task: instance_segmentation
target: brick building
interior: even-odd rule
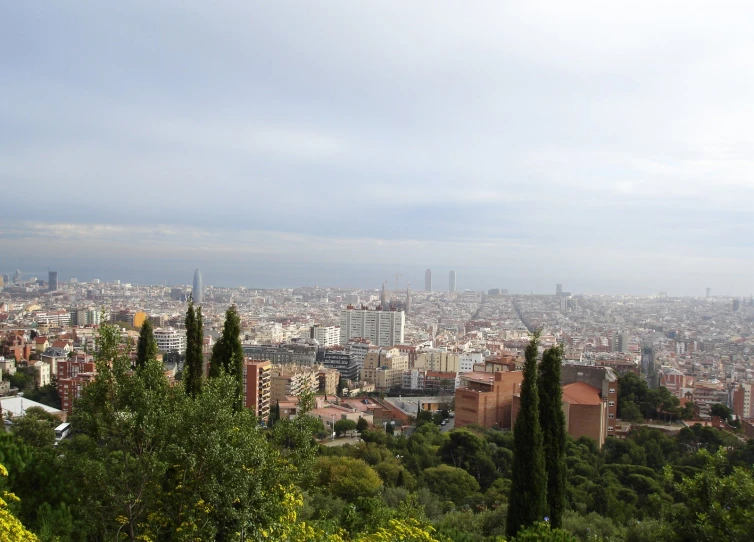
[[[271,387],[271,374],[272,364],[266,360],[245,360],[243,368],[243,404],[254,412],[260,422],[266,422],[269,417],[270,411]]]
[[[58,393],[61,399],[61,408],[69,414],[72,413],[74,401],[79,398],[84,387],[96,377],[96,367],[94,361],[84,361],[77,359],[58,361],[56,369],[56,385]],[[83,360],[88,359],[84,355]]]
[[[511,415],[513,395],[519,392],[521,383],[523,379],[523,371],[504,371],[495,373],[473,372],[462,374],[460,385],[455,394],[455,427],[461,427],[472,424],[488,427],[511,428]]]

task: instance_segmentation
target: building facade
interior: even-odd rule
[[[195,304],[199,305],[203,303],[203,284],[201,271],[197,268],[195,271],[193,279],[193,289],[192,294],[193,300]]]
[[[159,328],[154,330],[154,335],[157,346],[161,352],[166,353],[177,352],[181,354],[185,354],[186,348],[186,335],[185,330],[180,330],[170,327],[165,328]]]
[[[245,360],[243,368],[243,404],[254,412],[260,422],[265,422],[269,419],[271,400],[271,375],[272,364],[266,360]]]
[[[404,311],[356,309],[349,305],[347,309],[341,310],[340,333],[340,344],[346,344],[352,339],[365,339],[375,345],[382,347],[390,347],[404,342],[405,315]]]
[[[431,292],[432,290],[432,274],[431,269],[427,269],[425,272],[425,292]]]
[[[341,337],[340,331],[340,327],[336,326],[325,326],[315,325],[310,328],[309,338],[317,341],[320,346],[330,347],[340,344]]]

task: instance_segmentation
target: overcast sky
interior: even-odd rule
[[[151,0],[142,2],[3,2],[0,6],[0,182],[3,205],[0,221],[0,271],[58,269],[62,278],[115,278],[135,282],[191,282],[194,267],[202,267],[206,284],[375,286],[401,272],[400,287],[423,288],[423,268],[434,268],[437,287],[447,288],[447,270],[457,269],[459,288],[509,287],[512,291],[554,291],[555,281],[574,292],[702,294],[707,285],[717,294],[749,295],[754,289],[754,4],[739,2],[471,2],[224,2]]]

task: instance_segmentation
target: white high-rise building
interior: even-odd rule
[[[453,269],[449,273],[449,293],[454,294],[456,293],[456,273]]]
[[[340,344],[347,344],[350,339],[361,338],[369,340],[373,345],[388,347],[403,343],[404,339],[405,315],[404,311],[356,309],[350,307],[341,311],[340,334]]]
[[[431,292],[432,290],[432,274],[431,269],[427,269],[425,272],[425,291],[427,292]]]
[[[316,340],[320,346],[328,347],[340,344],[340,328],[336,326],[325,326],[315,325],[310,327],[310,338]]]
[[[186,335],[185,330],[178,330],[171,327],[165,328],[158,328],[154,330],[154,336],[159,350],[164,353],[174,352],[185,353],[186,349]]]

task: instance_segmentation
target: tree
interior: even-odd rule
[[[531,339],[525,351],[525,365],[520,394],[520,408],[514,425],[514,452],[511,491],[507,513],[506,532],[511,537],[516,535],[520,529],[529,526],[543,520],[547,513],[547,477],[543,445],[543,437],[539,419],[539,398],[537,388],[537,362],[539,331],[536,331]]]
[[[356,429],[357,424],[352,420],[346,419],[342,419],[335,422],[334,427],[335,433],[339,436],[348,432],[348,431],[352,431]]]
[[[496,468],[487,451],[487,442],[481,437],[467,429],[463,428],[451,432],[448,439],[440,448],[438,452],[444,463],[463,469],[475,478],[484,491],[492,484],[496,476]]]
[[[237,390],[235,398],[236,408],[242,408],[243,365],[244,359],[243,349],[240,338],[240,317],[234,304],[226,312],[226,316],[222,334],[213,348],[210,365],[210,377],[216,377],[224,372],[231,375],[237,383]]]
[[[315,469],[317,475],[316,486],[326,488],[334,495],[350,502],[360,497],[369,497],[375,495],[382,488],[382,481],[374,469],[361,460],[345,457],[322,457],[317,462]]]
[[[676,483],[670,466],[665,468],[665,481],[673,487],[683,505],[670,508],[670,520],[677,540],[740,541],[750,540],[754,529],[754,474],[751,469],[736,467],[728,474],[728,467],[725,450],[721,448],[714,456],[704,449],[696,454],[703,464],[702,470],[698,472],[692,477],[683,476],[680,482]]]
[[[194,397],[201,392],[203,376],[203,320],[201,307],[194,308],[193,299],[189,299],[189,304],[185,321],[186,328],[187,346],[183,377],[186,393]]]
[[[56,377],[52,375],[51,383],[41,387],[39,387],[25,393],[24,396],[29,399],[60,410],[62,408],[60,395],[57,390]]]
[[[3,499],[0,499],[0,539],[9,542],[37,542],[38,540],[36,536],[25,528],[21,522],[15,517],[9,509],[8,501],[15,502],[19,500],[13,493],[5,492]],[[7,477],[9,473],[4,466],[0,463],[0,475]]]
[[[156,359],[158,350],[151,322],[149,319],[145,319],[141,328],[137,344],[136,367],[140,369],[144,368],[148,360]]]
[[[160,364],[151,359],[141,371],[131,371],[127,355],[120,347],[120,334],[109,325],[100,328],[97,378],[83,390],[82,397],[74,406],[73,425],[81,433],[58,447],[59,470],[67,476],[71,510],[81,528],[81,539],[112,540],[123,538],[130,540],[237,540],[236,533],[243,533],[248,540],[263,540],[262,531],[271,529],[282,521],[294,492],[293,487],[306,475],[267,440],[251,410],[237,408],[229,398],[237,393],[237,383],[231,375],[223,375],[210,380],[194,398],[169,385]]]
[[[446,500],[452,501],[456,505],[462,504],[465,499],[479,491],[479,485],[475,478],[469,474],[463,469],[446,465],[440,465],[440,466],[428,468],[423,471],[424,480],[428,488],[437,495]]]
[[[547,478],[547,504],[550,523],[553,528],[560,528],[562,524],[562,517],[565,510],[565,503],[566,467],[565,463],[566,423],[562,407],[562,390],[560,381],[562,357],[562,349],[558,346],[549,349],[544,352],[538,379],[539,409],[539,419],[542,430]]]
[[[268,421],[267,426],[272,428],[279,419],[280,421],[280,410],[279,401],[276,401],[275,405],[271,407]]]
[[[718,403],[710,405],[710,415],[719,417],[722,421],[729,422],[732,420],[732,416],[733,412],[730,408],[723,404]]]
[[[24,441],[27,445],[39,448],[39,447],[50,446],[55,442],[55,433],[54,428],[60,421],[40,407],[34,407],[27,409],[24,416],[15,420],[12,427],[13,433]]]
[[[368,429],[369,425],[365,418],[361,417],[360,416],[357,422],[356,427],[356,431],[361,434],[364,431]]]

